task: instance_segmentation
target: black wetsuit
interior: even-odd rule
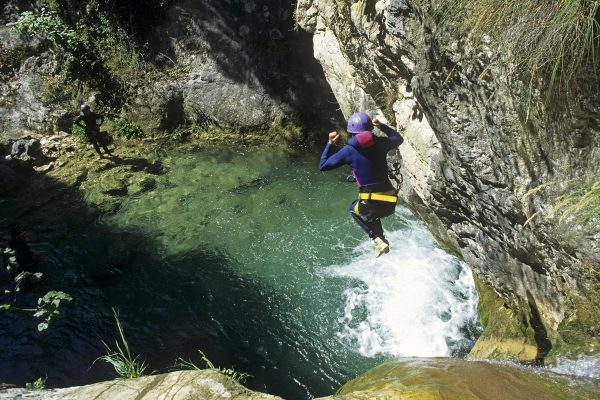
[[[396,204],[396,192],[388,177],[387,154],[390,150],[396,149],[404,140],[396,130],[382,123],[379,128],[388,137],[378,137],[367,131],[353,135],[346,146],[334,153],[331,145],[327,144],[321,156],[319,167],[321,171],[330,170],[345,165],[350,165],[360,192],[358,200],[353,201],[350,205],[350,214],[358,224],[372,239],[379,237],[385,240],[384,234],[380,218],[393,214]],[[361,197],[365,193],[370,193],[384,200],[374,200]]]
[[[100,145],[108,155],[112,155],[105,142],[99,139],[100,130],[100,126],[104,121],[104,116],[90,111],[86,114],[82,112],[75,120],[74,123],[83,128],[85,132],[86,137],[93,146],[96,152],[102,157],[102,154],[100,150]],[[81,121],[82,122],[86,125],[82,125]],[[100,120],[100,123],[97,121]]]

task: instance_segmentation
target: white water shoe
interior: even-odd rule
[[[389,244],[385,242],[382,238],[378,237],[377,237],[372,241],[374,241],[375,249],[375,256],[378,257],[383,254],[385,254],[389,252]]]

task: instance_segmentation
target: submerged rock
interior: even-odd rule
[[[8,166],[4,164],[0,164],[0,193],[8,191],[15,187],[18,183],[17,176],[13,169]]]
[[[115,196],[123,196],[127,194],[127,185],[124,179],[118,177],[114,175],[104,175],[100,177],[99,187],[101,192]]]

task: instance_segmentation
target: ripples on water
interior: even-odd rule
[[[79,384],[112,377],[108,368],[98,363],[88,370],[94,359],[103,353],[101,340],[113,343],[116,334],[111,308],[118,309],[133,351],[148,361],[152,370],[166,371],[178,356],[198,362],[196,349],[202,349],[215,364],[253,374],[247,386],[292,400],[332,394],[340,385],[389,357],[463,355],[477,337],[476,296],[471,273],[463,263],[439,249],[425,228],[403,207],[383,222],[392,245],[390,253],[375,260],[371,243],[349,217],[347,208],[357,189],[345,181],[347,170],[322,173],[317,170],[318,154],[293,154],[266,150],[241,152],[223,151],[167,155],[163,161],[168,173],[157,178],[157,189],[126,199],[116,213],[102,216],[98,221],[65,225],[43,243],[56,279],[75,299],[45,335],[33,332],[18,336],[4,318],[2,345],[11,347],[0,359],[0,371],[10,371],[0,380],[22,382],[47,374],[50,386]]]
[[[561,357],[557,357],[556,364],[554,367],[548,368],[552,371],[560,374],[564,374],[595,379],[600,379],[600,356],[597,355],[593,356],[579,356],[577,360],[572,360]]]

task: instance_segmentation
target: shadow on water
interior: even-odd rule
[[[103,168],[99,168],[98,171],[99,172],[111,169],[117,166],[130,166],[130,171],[135,172],[145,170],[146,172],[157,175],[158,174],[162,174],[164,171],[162,164],[158,161],[150,162],[148,159],[139,157],[127,157],[113,156],[106,159],[111,162],[106,164]]]
[[[111,308],[117,309],[132,351],[149,362],[149,371],[168,372],[178,357],[198,362],[198,349],[203,350],[216,366],[233,368],[253,375],[246,385],[250,388],[295,399],[331,394],[345,377],[322,366],[312,366],[307,358],[293,366],[289,364],[290,354],[315,351],[309,343],[298,344],[299,349],[277,339],[292,336],[290,330],[301,328],[301,321],[290,327],[277,318],[294,305],[267,285],[241,274],[236,260],[220,249],[200,247],[191,251],[171,255],[159,238],[139,230],[118,228],[99,221],[100,212],[86,203],[77,187],[68,187],[44,175],[34,173],[20,189],[1,199],[0,232],[8,232],[8,227],[16,221],[28,229],[31,249],[48,257],[39,268],[45,273],[43,281],[22,296],[20,301],[32,303],[49,290],[61,290],[72,295],[74,300],[61,309],[61,314],[45,332],[36,332],[37,321],[29,314],[12,311],[4,314],[0,320],[0,381],[21,386],[41,376],[48,376],[48,387],[74,386],[114,378],[114,374],[106,364],[93,361],[105,353],[102,341],[112,345],[118,336]]]

